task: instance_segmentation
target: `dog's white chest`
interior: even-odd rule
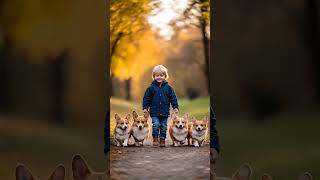
[[[192,138],[198,140],[199,141],[203,141],[206,135],[206,131],[200,131],[192,130]]]
[[[133,134],[134,138],[140,141],[144,140],[146,138],[148,134],[148,129],[146,128],[142,128],[144,129],[140,130],[136,127],[134,127],[133,130]]]
[[[120,140],[124,140],[128,138],[129,136],[129,131],[128,130],[124,131],[121,129],[117,128],[116,131],[116,139]]]
[[[174,138],[178,141],[183,141],[186,139],[188,132],[187,134],[187,129],[183,128],[185,129],[179,129],[175,127],[173,128],[173,132],[172,134]]]

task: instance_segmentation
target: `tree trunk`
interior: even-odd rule
[[[125,86],[126,98],[125,96],[126,100],[130,101],[131,99],[131,86],[132,78],[128,78],[130,79],[125,80]]]
[[[320,105],[320,43],[319,18],[319,13],[317,4],[316,0],[306,0],[305,3],[305,8],[304,12],[305,16],[304,17],[301,21],[302,29],[303,27],[302,32],[306,43],[306,47],[307,47],[311,55],[312,60],[311,65],[313,69],[313,73],[312,75],[314,79],[315,95],[316,103]]]
[[[115,95],[114,92],[114,76],[111,72],[110,79],[110,87],[109,85],[110,89],[110,97],[113,97]],[[110,69],[111,71],[111,68]]]
[[[11,97],[9,88],[8,73],[8,66],[9,62],[8,51],[9,51],[11,46],[10,46],[9,42],[4,35],[4,34],[0,34],[1,37],[0,38],[3,38],[4,39],[3,44],[0,44],[0,111],[5,110],[3,111],[10,109],[10,107],[12,104],[10,97]]]
[[[207,24],[204,19],[201,19],[200,22],[202,37],[204,53],[204,57],[205,61],[204,70],[207,82],[207,85],[208,91],[209,93],[210,85],[210,74],[209,69],[210,53],[210,41],[206,34],[206,30]]]
[[[66,65],[70,55],[69,49],[65,49],[57,58],[51,59],[50,58],[49,65],[48,69],[49,68],[51,72],[50,81],[52,84],[52,91],[54,102],[54,107],[53,111],[56,123],[63,124],[65,123],[64,100],[64,92],[65,88],[64,86],[65,82],[64,81],[65,77]]]
[[[303,8],[299,11],[292,10],[289,5],[285,1],[281,1],[282,5],[286,10],[288,14],[292,17],[292,20],[304,46],[303,46],[309,54],[311,56],[311,60],[309,65],[310,69],[310,73],[309,75],[312,80],[312,86],[314,87],[315,103],[320,105],[320,60],[319,62],[320,56],[320,42],[319,19],[319,14],[318,5],[316,0],[305,0]]]
[[[113,87],[114,81],[114,73],[113,75],[112,70],[111,68],[113,56],[115,52],[116,48],[117,45],[123,34],[124,33],[119,33],[117,36],[117,37],[111,47],[110,58],[110,67],[109,65],[111,73],[110,78],[110,96],[114,96],[114,87],[113,89],[114,85]]]

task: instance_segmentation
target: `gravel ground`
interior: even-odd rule
[[[121,147],[111,146],[111,159],[110,170],[112,180],[172,180],[170,179],[179,180],[210,180],[210,161],[209,154],[210,150],[208,145],[199,148],[183,146],[181,147],[175,147],[168,145],[166,147],[156,148],[148,146],[140,147]]]

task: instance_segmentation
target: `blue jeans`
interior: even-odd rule
[[[159,137],[159,129],[160,131],[160,139],[166,139],[167,123],[167,121],[168,117],[151,117],[152,119],[152,128],[153,128],[152,132],[152,136],[155,138]]]

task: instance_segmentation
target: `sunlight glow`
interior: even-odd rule
[[[175,33],[173,28],[171,25],[172,22],[177,19],[181,16],[188,6],[189,2],[189,0],[157,0],[159,1],[154,1],[151,3],[159,2],[159,7],[151,11],[151,12],[147,19],[148,19],[148,23],[151,25],[152,29],[158,31],[160,36],[167,40],[170,40]],[[182,25],[183,22],[179,23]]]

